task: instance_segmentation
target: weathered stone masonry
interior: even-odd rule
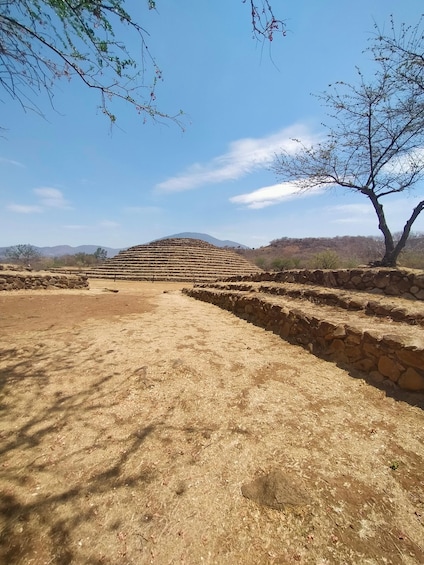
[[[303,346],[318,356],[343,364],[368,374],[377,381],[389,380],[403,389],[413,391],[424,391],[424,351],[422,347],[422,320],[415,322],[417,339],[402,339],[395,333],[382,334],[379,328],[367,331],[363,331],[349,323],[349,317],[346,324],[335,323],[321,314],[319,304],[316,308],[316,315],[305,313],[293,300],[293,306],[287,306],[274,303],[269,295],[263,296],[264,287],[259,285],[254,293],[247,281],[283,281],[310,283],[341,287],[344,280],[345,288],[364,289],[368,293],[377,290],[381,295],[385,290],[389,296],[399,295],[421,301],[424,297],[424,276],[398,271],[389,271],[353,270],[349,271],[291,271],[279,273],[263,273],[249,277],[241,277],[228,279],[232,281],[246,281],[242,284],[230,284],[226,286],[227,281],[213,285],[197,285],[191,289],[184,289],[185,293],[197,299],[212,303],[268,330],[272,331],[288,341]],[[403,322],[410,323],[406,318]]]
[[[275,282],[283,282],[318,285],[331,288],[342,288],[348,290],[356,290],[370,292],[419,300],[424,300],[424,273],[397,269],[362,269],[325,270],[290,270],[273,273],[263,272],[251,276],[227,278],[226,281]]]
[[[88,280],[85,275],[62,275],[46,274],[27,272],[19,272],[9,273],[2,271],[0,274],[0,291],[21,290],[30,290],[55,288],[66,289],[85,289],[89,287]]]

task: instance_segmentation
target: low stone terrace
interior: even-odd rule
[[[301,345],[316,355],[366,374],[374,381],[394,385],[406,390],[424,392],[424,273],[389,269],[356,269],[354,270],[328,271],[321,270],[311,271],[301,270],[276,273],[262,273],[245,277],[236,277],[208,284],[197,284],[192,288],[183,289],[186,294],[228,310],[249,321],[276,333],[288,341]]]
[[[14,270],[9,271],[0,269],[0,291],[33,290],[62,289],[85,289],[89,287],[86,275],[77,274],[73,275],[44,272],[29,272]]]

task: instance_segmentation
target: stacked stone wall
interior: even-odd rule
[[[196,287],[215,288],[222,290],[263,293],[269,295],[288,297],[298,299],[306,299],[318,306],[322,304],[328,305],[351,311],[363,311],[369,316],[374,316],[380,318],[389,318],[397,322],[403,322],[412,325],[424,326],[424,309],[412,311],[401,306],[394,300],[387,303],[379,301],[377,297],[373,298],[367,293],[350,293],[340,294],[333,290],[328,290],[318,287],[307,286],[303,288],[295,284],[293,289],[289,285],[274,283],[265,284],[261,283],[231,282],[216,282],[208,284],[197,284]]]
[[[257,273],[249,276],[233,277],[225,279],[229,281],[278,282],[313,284],[332,288],[342,288],[348,290],[363,291],[418,300],[424,300],[424,275],[422,271],[416,272],[400,269],[357,269],[335,270],[291,270],[273,273],[269,272]]]
[[[369,374],[376,382],[388,379],[403,389],[413,391],[424,391],[424,350],[412,344],[401,343],[389,335],[381,335],[377,332],[367,331],[363,332],[346,324],[335,324],[320,317],[319,306],[316,316],[310,316],[295,308],[289,308],[261,300],[257,297],[235,292],[222,292],[212,289],[196,287],[192,289],[184,289],[185,293],[195,298],[214,304],[279,335],[288,341],[303,346],[318,356],[340,363]]]
[[[0,274],[0,291],[23,290],[34,290],[58,288],[59,289],[87,289],[89,286],[87,277],[84,275],[61,275],[48,273],[2,272]]]

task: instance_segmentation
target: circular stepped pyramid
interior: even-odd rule
[[[128,280],[169,281],[182,282],[208,282],[232,276],[247,275],[258,273],[261,269],[230,249],[217,247],[201,240],[188,238],[173,238],[160,240],[147,244],[134,246],[122,251],[117,255],[86,273],[91,278],[98,278]]]

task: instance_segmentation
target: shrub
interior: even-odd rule
[[[255,259],[255,263],[259,268],[264,269],[265,269],[266,265],[266,259],[262,256],[260,256]]]
[[[271,268],[274,270],[279,271],[292,269],[299,268],[301,262],[299,258],[289,258],[285,257],[287,258],[277,258],[272,260],[271,264]]]
[[[340,264],[340,260],[339,255],[335,252],[331,250],[327,250],[322,252],[315,255],[312,260],[314,268],[321,269],[333,269],[338,268]]]

